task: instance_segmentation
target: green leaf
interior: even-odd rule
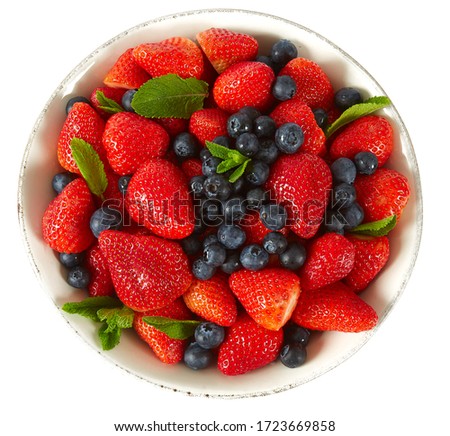
[[[251,162],[251,159],[248,159],[242,164],[230,175],[229,180],[232,183],[236,182],[244,173],[249,162]]]
[[[240,163],[232,159],[227,159],[229,160],[223,160],[218,166],[216,172],[219,174],[225,173],[226,172],[233,168],[234,168],[240,165]]]
[[[391,103],[390,99],[385,96],[376,96],[368,99],[362,103],[356,104],[345,110],[338,119],[333,122],[326,130],[326,136],[329,137],[339,129],[345,125],[357,119],[390,105]]]
[[[186,339],[194,335],[195,328],[202,322],[193,320],[177,320],[165,317],[159,316],[147,316],[142,318],[144,322],[155,328],[160,331],[163,332],[173,339]]]
[[[121,334],[123,329],[118,328],[110,329],[107,323],[104,323],[99,329],[98,334],[102,345],[102,349],[106,351],[112,349],[120,343]]]
[[[371,236],[384,236],[388,234],[395,226],[397,222],[396,214],[388,217],[381,220],[376,221],[362,224],[352,229],[351,232],[352,233]]]
[[[98,310],[97,314],[100,321],[105,321],[108,327],[107,330],[111,331],[117,328],[131,328],[133,325],[134,314],[133,310],[125,306],[118,308],[102,308]]]
[[[205,82],[192,77],[184,79],[175,74],[166,74],[166,75],[155,78],[149,80],[140,87],[134,96],[131,105],[137,114],[151,118],[171,117],[172,118],[183,118],[188,119],[196,111],[203,108],[204,99],[208,96],[208,84]]]
[[[87,142],[82,139],[73,137],[70,144],[72,155],[77,165],[91,192],[96,195],[102,198],[103,194],[107,188],[108,182],[103,163],[94,148]]]
[[[229,154],[231,150],[228,148],[210,141],[206,140],[205,143],[207,148],[214,157],[217,157],[221,159],[226,160],[229,158]]]
[[[124,111],[123,107],[120,104],[113,100],[105,96],[104,92],[98,90],[97,92],[96,90],[96,97],[99,104],[99,108],[110,114],[113,114]]]
[[[93,320],[99,322],[100,320],[98,315],[98,311],[104,308],[118,308],[124,305],[116,298],[105,296],[100,296],[98,297],[89,297],[79,302],[72,302],[66,303],[62,306],[62,310],[68,313],[73,314],[77,314]]]

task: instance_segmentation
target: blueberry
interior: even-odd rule
[[[248,171],[245,176],[247,181],[254,186],[260,186],[264,184],[267,180],[269,176],[270,169],[267,163],[257,160],[253,160]]]
[[[246,211],[246,203],[243,197],[232,197],[226,201],[223,205],[223,211],[224,219],[226,224],[230,224],[241,219],[245,215]]]
[[[323,129],[325,128],[328,122],[328,116],[327,112],[323,109],[322,108],[318,108],[314,110],[313,111],[315,119],[315,120],[319,127]]]
[[[215,137],[212,142],[220,145],[224,147],[229,148],[231,147],[231,138],[225,135],[220,135],[222,136]]]
[[[340,89],[335,93],[334,100],[336,106],[341,110],[345,110],[354,105],[362,102],[362,97],[360,93],[357,89],[350,87],[345,87]]]
[[[311,332],[307,329],[292,322],[286,325],[284,329],[284,337],[287,342],[295,342],[299,343],[304,346],[308,344]]]
[[[201,159],[202,163],[212,156],[211,152],[206,148],[202,148],[200,152],[199,153],[200,161]]]
[[[232,188],[230,182],[222,175],[215,174],[210,176],[205,179],[203,186],[204,191],[207,198],[213,199],[226,200],[230,196]]]
[[[261,188],[254,188],[247,191],[247,193],[246,202],[249,209],[255,210],[259,210],[263,204],[265,204],[268,200],[268,192]]]
[[[287,212],[285,208],[280,204],[265,204],[260,209],[260,218],[265,227],[273,231],[280,230],[286,225],[287,217]]]
[[[305,247],[301,244],[296,242],[290,242],[284,252],[280,254],[279,259],[282,266],[288,269],[292,270],[296,270],[300,268],[304,263],[306,259],[306,251]]]
[[[55,175],[52,180],[52,186],[55,192],[58,194],[71,182],[76,178],[75,174],[68,172],[63,172],[61,173],[55,174]]]
[[[90,227],[95,237],[99,237],[100,233],[105,230],[119,230],[122,226],[122,214],[117,210],[106,206],[96,210],[91,217],[90,222]]]
[[[257,109],[254,107],[250,106],[246,106],[242,108],[237,112],[247,115],[252,121],[252,122],[258,117],[261,115],[261,112]]]
[[[369,175],[373,174],[376,170],[378,166],[378,160],[377,156],[373,153],[368,151],[364,151],[356,154],[354,158],[354,161],[358,174]]]
[[[206,230],[207,226],[201,216],[196,216],[194,224],[194,227],[193,234],[198,235],[199,235],[203,234]]]
[[[285,101],[293,98],[296,92],[297,87],[296,83],[292,77],[286,75],[282,75],[277,77],[272,87],[272,94],[277,100],[281,101]]]
[[[350,184],[346,183],[341,183],[333,188],[333,207],[347,207],[356,200],[356,191],[354,186]]]
[[[270,56],[260,55],[255,58],[256,63],[257,62],[260,62],[265,64],[274,70],[276,67],[275,63],[273,61]]]
[[[219,241],[222,245],[228,249],[236,249],[242,246],[245,242],[246,238],[246,234],[242,228],[236,225],[230,225],[222,224],[218,229],[217,236]]]
[[[126,176],[121,176],[118,181],[118,187],[119,191],[123,194],[126,194],[128,187],[129,181],[131,180],[131,176],[129,175],[124,175]]]
[[[343,234],[344,228],[346,222],[344,217],[339,210],[327,210],[325,218],[325,227],[326,231],[331,232],[340,233],[338,234]]]
[[[221,266],[221,270],[227,274],[231,274],[236,271],[237,271],[241,268],[241,264],[239,259],[240,257],[240,253],[238,252],[232,252],[227,254],[227,257],[225,261]]]
[[[221,161],[222,160],[218,158],[213,156],[210,156],[205,159],[202,163],[202,173],[207,177],[217,174],[216,173],[217,168]]]
[[[225,262],[227,253],[225,247],[218,243],[212,243],[203,249],[203,259],[207,265],[209,265],[213,267],[217,267],[221,265]],[[220,241],[220,236],[219,239]]]
[[[68,114],[72,108],[75,103],[80,102],[86,103],[90,105],[91,103],[89,99],[85,97],[81,96],[75,96],[68,100],[67,104],[66,105],[66,114]]]
[[[212,322],[203,322],[197,326],[194,332],[194,337],[197,344],[201,347],[205,349],[212,349],[217,347],[223,342],[225,335],[225,329],[221,326]]]
[[[203,369],[209,366],[213,361],[213,355],[212,351],[201,347],[198,343],[194,342],[194,343],[189,344],[184,353],[183,359],[185,364],[190,368],[194,370],[198,370]]]
[[[242,134],[238,136],[236,140],[235,147],[241,154],[247,157],[251,157],[255,155],[259,151],[260,147],[258,137],[253,133],[247,133]]]
[[[197,253],[201,250],[202,246],[202,244],[197,236],[193,234],[181,240],[180,239],[180,244],[184,252],[188,255],[192,255]]]
[[[279,232],[274,231],[265,235],[263,242],[263,248],[270,254],[279,254],[283,253],[286,249],[288,245],[287,239],[283,234]]]
[[[240,255],[240,261],[243,267],[247,269],[255,271],[263,269],[267,265],[269,261],[269,255],[260,245],[256,244],[252,244],[243,248]]]
[[[189,183],[189,187],[190,191],[191,192],[196,196],[200,197],[204,192],[203,185],[206,178],[205,176],[195,176],[190,179]]]
[[[253,131],[258,138],[269,137],[273,137],[275,133],[276,129],[276,125],[274,119],[267,115],[261,115],[254,120],[253,127]]]
[[[219,241],[216,234],[211,234],[207,236],[206,236],[204,240],[203,241],[203,248],[205,248],[210,245],[214,243],[219,243]]]
[[[204,199],[201,203],[201,216],[204,222],[210,226],[214,225],[216,226],[222,224],[223,220],[222,208],[222,204],[219,200],[215,199]]]
[[[356,201],[348,207],[342,209],[341,212],[344,218],[345,222],[344,229],[346,230],[350,230],[362,223],[364,219],[364,212],[360,205]]]
[[[356,169],[355,165],[352,160],[342,157],[336,160],[331,164],[330,168],[333,178],[334,184],[345,183],[349,184],[353,184],[356,176]]]
[[[275,162],[279,154],[279,150],[274,140],[269,138],[262,138],[260,141],[260,150],[255,154],[254,158],[270,165]]]
[[[78,265],[70,269],[67,276],[67,281],[69,285],[75,288],[84,289],[87,287],[90,281],[90,274],[87,268],[83,266]]]
[[[290,40],[282,39],[273,44],[271,51],[271,58],[274,63],[281,65],[285,65],[291,60],[298,56],[298,52],[296,47]]]
[[[304,141],[304,134],[302,129],[299,125],[295,123],[290,122],[282,125],[276,130],[275,135],[275,142],[278,148],[284,153],[289,154],[293,154],[300,148]]]
[[[196,138],[188,132],[182,132],[175,137],[173,141],[173,148],[176,155],[181,158],[184,159],[192,157],[196,157],[198,154],[198,146]]]
[[[245,189],[246,185],[245,179],[242,177],[240,177],[240,178],[231,184],[232,188],[232,194],[240,194]]]
[[[126,111],[131,112],[135,112],[135,111],[131,105],[133,98],[137,91],[137,89],[131,89],[126,91],[123,95],[121,100],[122,106],[125,110]]]
[[[194,261],[192,265],[192,272],[194,276],[200,280],[208,280],[213,277],[216,271],[216,268],[212,266],[207,264],[202,258],[199,258]]]
[[[291,368],[296,368],[302,365],[306,360],[307,355],[306,350],[304,346],[297,342],[289,343],[285,344],[280,352],[280,360],[286,367]]]
[[[61,264],[68,268],[73,268],[73,267],[81,265],[84,259],[84,253],[60,253],[59,256],[59,260]]]
[[[251,132],[253,122],[251,118],[245,113],[241,112],[236,112],[238,113],[233,114],[228,118],[227,123],[227,131],[230,137],[235,138],[242,134],[247,132]]]

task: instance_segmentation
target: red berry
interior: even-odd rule
[[[189,121],[189,132],[195,136],[200,143],[204,146],[206,140],[212,141],[219,136],[227,135],[227,124],[228,114],[219,108],[208,108],[199,110],[193,113]]]
[[[90,281],[88,287],[89,294],[91,297],[100,296],[111,296],[115,294],[114,287],[109,270],[109,266],[105,257],[102,253],[98,243],[89,249],[86,258],[86,266],[90,274]]]
[[[200,159],[195,158],[191,158],[182,162],[181,167],[183,172],[186,176],[188,180],[195,176],[201,176],[202,174],[202,163]]]
[[[103,118],[108,118],[112,115],[100,108],[101,105],[97,98],[97,92],[102,92],[106,98],[108,98],[114,101],[120,105],[122,105],[122,97],[126,90],[124,89],[108,87],[104,86],[105,87],[99,87],[95,88],[91,94],[90,99],[92,105]]]
[[[264,237],[271,232],[262,222],[260,218],[259,212],[253,211],[248,211],[241,220],[239,224],[241,228],[245,231],[246,235],[246,244],[258,244],[262,245]],[[288,227],[284,227],[279,231],[285,236],[287,236],[289,230]]]

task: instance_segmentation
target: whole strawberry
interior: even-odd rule
[[[295,309],[292,316],[292,320],[299,325],[312,330],[329,331],[329,330],[347,332],[359,332],[372,329],[378,323],[378,317],[376,311],[356,294],[353,290],[334,284],[320,289],[302,291]]]
[[[243,306],[248,314],[260,325],[270,330],[280,330],[290,318],[295,307],[300,293],[300,280],[296,274],[284,268],[267,268],[259,271],[241,270],[236,272],[231,275],[229,280],[231,289]]]
[[[212,90],[215,101],[220,108],[227,112],[233,113],[246,106],[251,106],[261,111],[268,110],[273,101],[271,90],[272,84],[275,78],[273,70],[265,64],[259,62],[245,61],[234,64],[219,75]]]
[[[240,227],[245,231],[246,235],[246,244],[258,244],[262,245],[264,237],[272,231],[266,227],[261,220],[259,212],[255,211],[248,211],[241,220],[240,223]],[[288,227],[284,227],[279,231],[285,236],[287,236],[289,230]]]
[[[136,311],[141,312],[163,308],[182,295],[191,284],[192,278],[187,258],[179,244],[153,236],[137,236],[114,230],[104,230],[98,240],[102,252],[108,263],[110,273],[118,298],[127,306]]]
[[[312,109],[320,108],[326,110],[330,109],[332,105],[334,97],[334,92],[330,81],[327,75],[319,65],[311,60],[299,57],[291,60],[279,73],[280,76],[285,75],[292,77],[296,84],[296,91],[294,99],[303,101]]]
[[[210,280],[202,280],[194,279],[190,287],[183,295],[184,302],[192,312],[204,319],[222,326],[230,326],[236,321],[237,313],[237,307],[235,298],[228,284],[228,277],[223,274],[216,273]]]
[[[85,181],[81,178],[77,178],[66,186],[60,194],[51,201],[43,215],[42,224],[42,232],[44,241],[53,249],[61,253],[80,253],[85,250],[94,242],[95,238],[90,228],[90,220],[91,216],[95,210],[95,207],[92,195]]]
[[[196,111],[192,114],[189,123],[189,132],[195,136],[200,143],[205,146],[205,140],[212,141],[218,136],[227,135],[227,121],[229,114],[218,108],[207,108]]]
[[[111,114],[100,107],[103,105],[99,101],[97,96],[97,92],[101,92],[107,98],[112,100],[121,105],[123,95],[127,90],[119,88],[113,88],[104,86],[102,87],[98,87],[93,90],[90,97],[91,104],[104,119],[109,118]]]
[[[352,242],[355,248],[355,260],[354,265],[349,274],[345,277],[344,282],[357,291],[365,289],[381,270],[385,265],[389,258],[390,251],[389,240],[386,236],[377,237],[350,235],[347,238]]]
[[[392,152],[394,144],[394,140],[393,129],[388,120],[382,117],[373,115],[369,115],[353,121],[340,132],[338,132],[332,142],[330,149],[330,156],[333,161],[341,157],[353,159],[357,153],[364,151],[369,151],[375,154],[378,159],[378,167],[383,166],[389,158]]]
[[[67,117],[64,123],[58,139],[57,150],[58,161],[63,168],[74,173],[81,174],[79,169],[73,158],[71,148],[71,141],[74,137],[82,139],[90,144],[99,155],[100,159],[106,162],[106,154],[102,142],[102,137],[105,124],[101,116],[88,104],[83,102],[79,102],[74,104]]]
[[[211,28],[197,34],[196,38],[201,48],[217,72],[221,73],[226,69],[237,62],[254,60],[258,52],[258,43],[255,38],[247,34],[238,33],[227,29],[219,28]]]
[[[179,134],[186,131],[188,128],[188,120],[180,118],[154,118],[153,120],[162,126],[167,132],[172,139]]]
[[[151,158],[160,157],[166,153],[170,139],[168,134],[160,124],[134,113],[128,112],[120,112],[110,117],[106,124],[102,139],[104,147],[106,150],[109,163],[113,170],[120,175],[126,175],[134,173],[139,167]]]
[[[291,230],[302,238],[310,238],[314,236],[319,228],[324,216],[325,210],[329,200],[329,192],[332,186],[332,177],[329,167],[320,157],[307,153],[296,153],[298,154],[281,156],[273,165],[266,186],[271,192],[276,201],[284,205],[288,212],[288,223]]]
[[[283,342],[283,329],[277,331],[269,330],[261,326],[246,314],[242,313],[238,317],[237,321],[229,328],[224,342],[220,345],[218,357],[218,368],[224,374],[229,376],[240,375],[264,366],[276,360]]]
[[[125,200],[126,207],[132,219],[150,230],[157,235],[171,239],[181,239],[190,235],[194,229],[194,208],[193,201],[190,195],[186,178],[180,168],[165,159],[152,159],[140,167],[134,174],[129,183]]]
[[[308,250],[307,259],[300,271],[300,277],[302,289],[308,290],[317,289],[342,279],[348,275],[354,266],[355,258],[355,247],[345,236],[335,233],[329,232],[319,237],[312,242]]]
[[[200,159],[196,158],[191,158],[184,160],[181,164],[181,168],[183,172],[189,180],[193,177],[196,176],[201,176],[202,174],[202,163]]]
[[[183,37],[173,37],[156,43],[147,43],[141,44],[134,48],[133,55],[136,62],[153,77],[157,77],[168,74],[176,74],[183,78],[194,77],[198,79],[202,76],[203,70],[203,57],[200,48],[190,39]]]
[[[180,297],[167,306],[163,308],[155,310],[151,310],[141,313],[135,313],[133,323],[133,327],[140,337],[146,342],[156,355],[163,363],[172,364],[180,362],[183,358],[184,350],[186,346],[186,340],[174,339],[170,338],[166,333],[160,331],[146,323],[143,319],[146,316],[161,316],[178,320],[187,320],[192,316]]]
[[[88,292],[91,297],[102,296],[111,296],[115,294],[114,287],[109,270],[109,266],[105,257],[102,253],[98,243],[89,249],[86,256],[86,266],[90,274],[90,281],[88,287]]]
[[[365,222],[377,221],[386,218],[395,214],[399,219],[410,197],[410,188],[407,178],[396,170],[384,168],[379,168],[374,174],[366,176],[361,174],[357,176],[354,184],[358,202],[364,210]]]

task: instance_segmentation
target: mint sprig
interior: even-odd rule
[[[190,320],[178,320],[166,317],[158,316],[146,316],[142,318],[144,322],[164,333],[168,336],[173,339],[186,339],[193,336],[194,332],[196,328],[202,321]]]
[[[90,190],[93,194],[99,196],[103,201],[103,194],[107,188],[108,182],[103,162],[101,160],[98,154],[90,144],[82,139],[74,137],[71,141],[70,144],[72,155],[75,162],[87,184]]]
[[[175,74],[167,74],[149,80],[141,86],[133,97],[131,105],[137,114],[150,118],[160,118],[164,117],[188,119],[196,111],[203,108],[204,99],[208,96],[208,84],[201,80],[192,77],[184,79]]]
[[[99,104],[99,108],[108,113],[109,114],[113,114],[121,112],[125,111],[124,110],[124,108],[118,103],[116,101],[109,98],[105,96],[104,92],[102,91],[97,90],[96,93],[96,97]]]
[[[362,224],[352,229],[351,233],[355,234],[371,236],[384,236],[388,234],[395,226],[397,222],[397,218],[395,214],[388,217],[380,220]]]
[[[326,130],[326,137],[329,137],[339,129],[345,125],[357,119],[370,114],[391,104],[391,102],[389,98],[385,96],[376,96],[368,99],[362,103],[356,104],[345,110],[338,119],[333,122]]]
[[[206,147],[210,151],[212,155],[222,160],[217,168],[217,173],[219,174],[227,172],[234,168],[236,168],[230,176],[228,180],[232,183],[236,182],[244,173],[247,166],[251,161],[251,159],[241,154],[238,150],[230,149],[210,141],[205,141]]]

